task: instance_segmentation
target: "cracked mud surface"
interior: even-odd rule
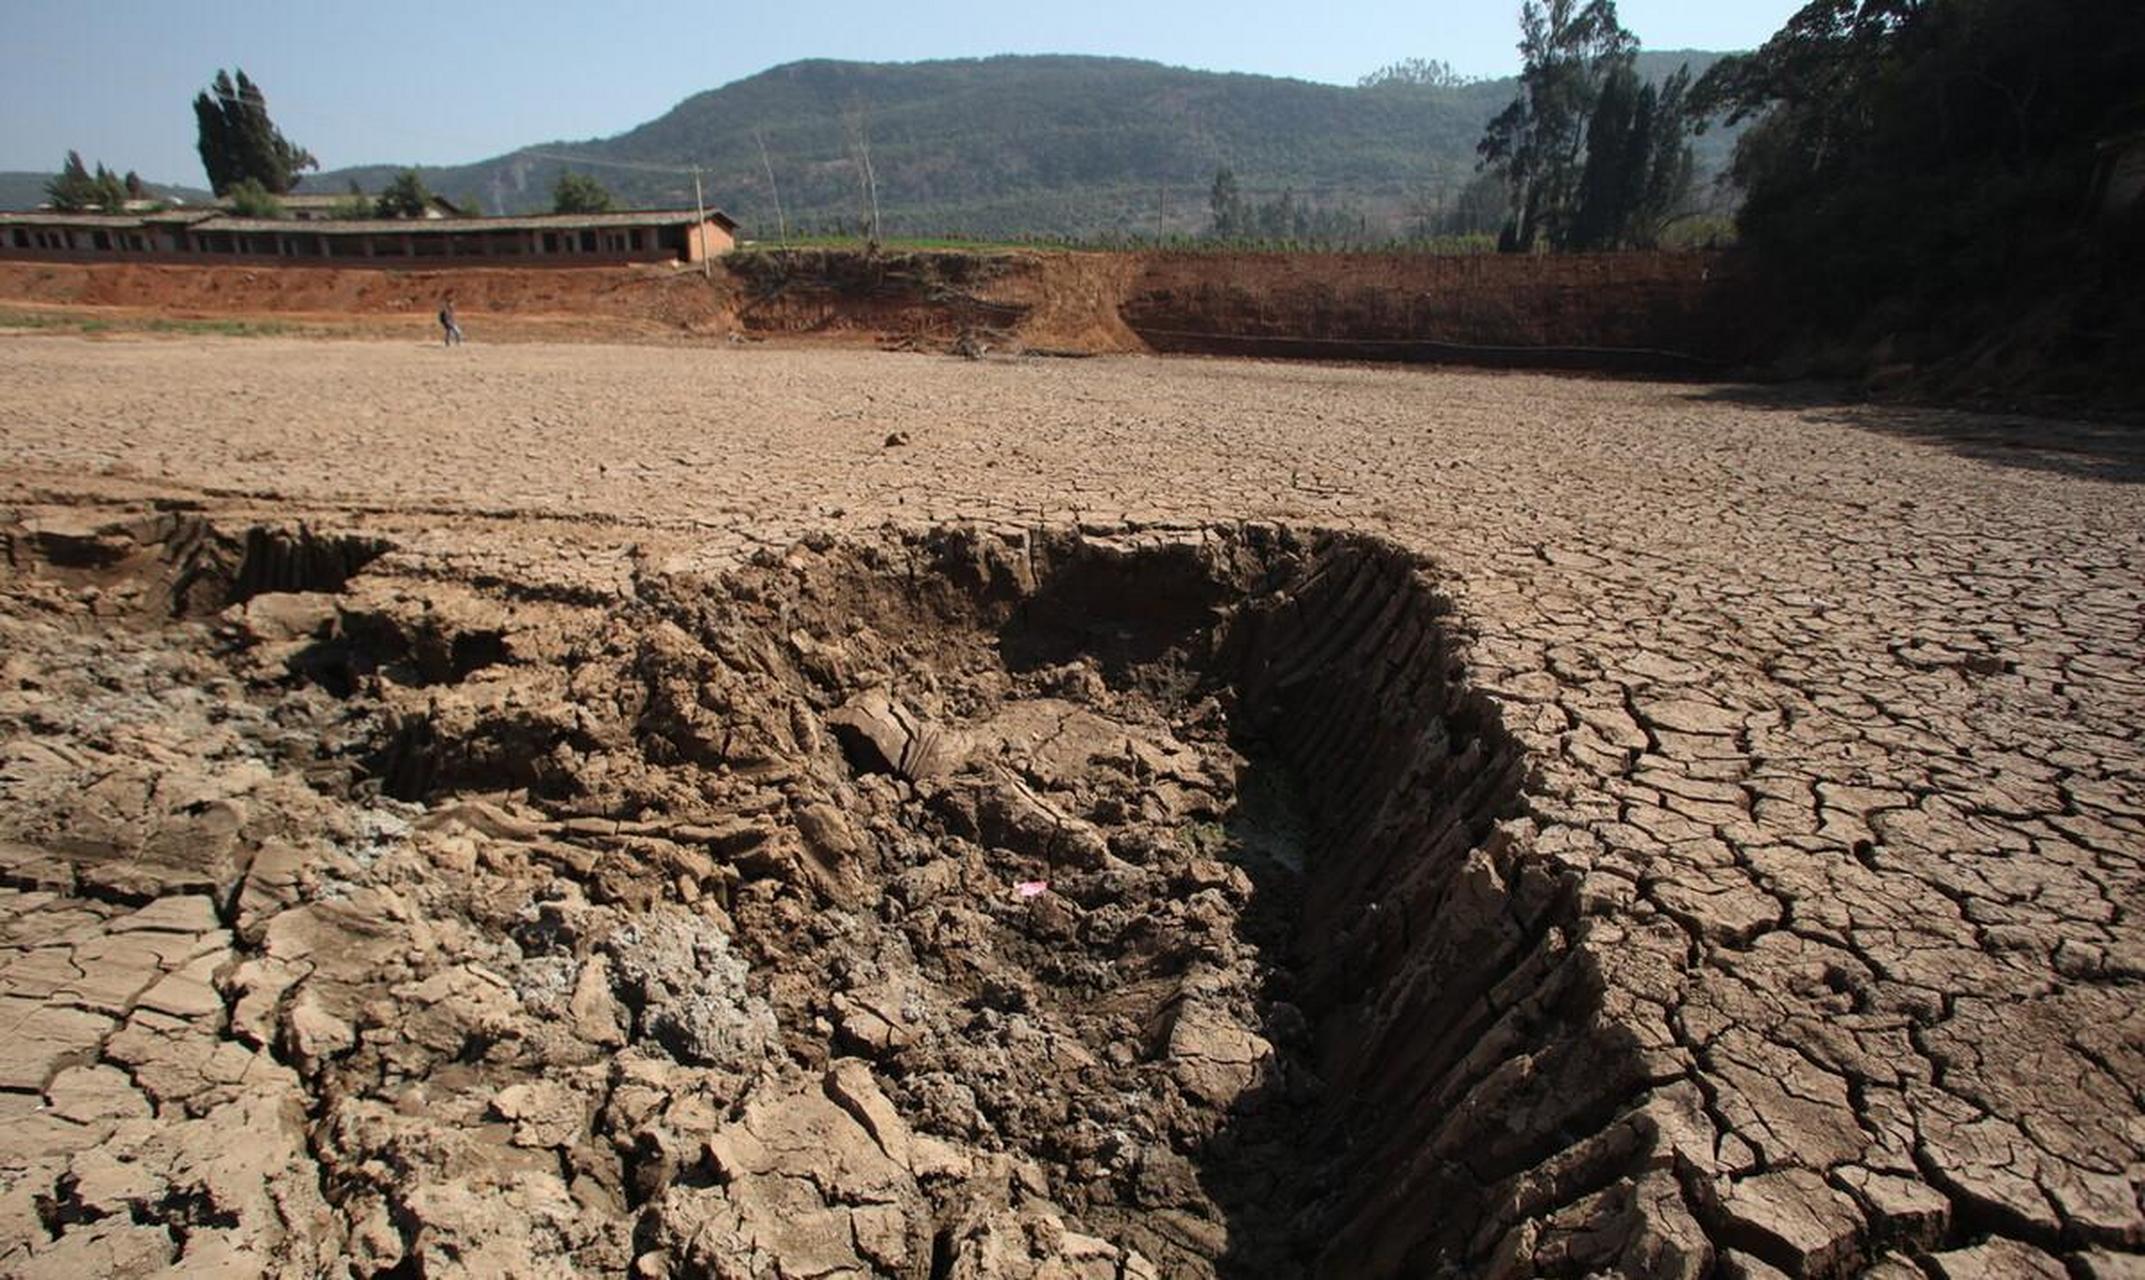
[[[2145,852],[2145,581],[2135,443],[2049,423],[2037,449],[1996,419],[1757,406],[1693,387],[1223,363],[946,361],[836,353],[521,347],[457,359],[400,345],[13,341],[0,372],[6,563],[0,587],[0,1070],[0,1272],[22,1273],[821,1275],[2136,1275],[2145,1240],[2138,860]]]

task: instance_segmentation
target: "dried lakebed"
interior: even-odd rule
[[[617,509],[609,526],[200,492],[53,471],[12,486],[0,587],[0,993],[12,1032],[0,1053],[0,1271],[34,1276],[225,1268],[242,1274],[1045,1275],[2130,1275],[2139,1244],[2138,595],[2135,508],[2106,487],[2000,475],[1807,420],[1777,441],[1730,412],[1711,427],[1752,460],[1822,443],[1824,488],[1712,470],[1672,421],[1643,439],[1514,418],[1462,442],[1481,478],[1398,493],[1388,536],[1284,522],[871,527],[761,538],[757,552]],[[1352,416],[1382,387],[1526,388],[1549,404],[1658,403],[1644,388],[1100,365],[1078,385],[1189,377],[1218,400],[1313,378]],[[1652,479],[1577,537],[1501,481],[1500,455],[1560,499],[1642,460]],[[929,436],[912,449],[949,474],[974,464]],[[986,397],[1015,376],[990,366],[957,375]],[[66,447],[140,448],[97,426]],[[330,347],[334,362],[413,359]]]

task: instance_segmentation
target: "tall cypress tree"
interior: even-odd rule
[[[121,178],[101,162],[97,165],[92,182],[95,206],[102,212],[115,214],[123,212],[127,197]]]
[[[1489,124],[1476,149],[1485,164],[1505,175],[1515,216],[1505,238],[1511,248],[1530,250],[1542,239],[1557,247],[1568,241],[1578,200],[1589,123],[1600,89],[1611,71],[1634,54],[1638,41],[1619,23],[1614,0],[1522,0],[1521,21],[1523,67],[1518,97]]]
[[[46,183],[45,192],[53,208],[65,212],[78,212],[87,210],[97,204],[98,194],[96,183],[77,151],[69,150],[60,172]]]
[[[307,151],[289,141],[268,116],[264,93],[240,68],[234,75],[219,70],[210,90],[198,94],[193,104],[198,126],[198,149],[212,189],[219,197],[250,178],[271,194],[287,194],[295,187],[304,169],[318,169],[318,161]]]
[[[1681,71],[1657,89],[1643,84],[1634,69],[1638,40],[1619,23],[1614,0],[1522,0],[1521,19],[1523,67],[1518,97],[1490,123],[1476,149],[1484,164],[1505,179],[1511,213],[1500,247],[1528,251],[1543,242],[1558,250],[1652,244],[1668,212],[1688,187],[1690,165],[1682,103],[1690,78]]]
[[[1689,80],[1687,67],[1657,87],[1642,83],[1628,58],[1615,67],[1601,85],[1588,126],[1586,156],[1568,235],[1558,247],[1584,250],[1653,246],[1663,225],[1689,188],[1692,165],[1682,106]]]
[[[243,175],[235,170],[232,158],[231,129],[225,105],[236,101],[236,91],[227,72],[219,70],[210,90],[197,95],[193,107],[197,120],[197,147],[212,190],[218,196],[225,195]]]

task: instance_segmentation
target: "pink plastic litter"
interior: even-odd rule
[[[1021,882],[1016,885],[1016,894],[1022,899],[1031,899],[1040,895],[1047,891],[1049,885],[1047,881],[1038,880]]]

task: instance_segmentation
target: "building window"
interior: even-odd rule
[[[13,245],[18,248],[30,248],[28,235],[24,229],[16,227],[13,231]]]
[[[581,242],[581,250],[586,253],[593,253],[597,251],[597,240],[595,231],[583,231],[580,236]]]

